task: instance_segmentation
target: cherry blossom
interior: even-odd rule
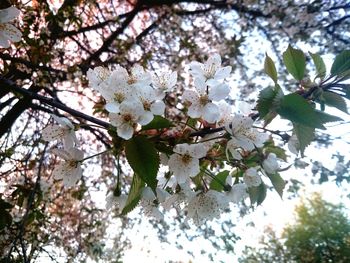
[[[222,193],[212,190],[207,191],[209,192],[204,193],[200,193],[194,196],[189,200],[187,208],[187,218],[192,219],[194,224],[198,226],[203,225],[206,221],[210,221],[214,218],[219,218],[222,210],[226,208],[228,204],[225,197]]]
[[[258,132],[256,129],[252,128],[253,121],[250,117],[246,117],[241,115],[235,115],[232,121],[231,125],[226,125],[226,130],[232,135],[231,142],[228,142],[227,146],[230,152],[234,152],[236,147],[240,147],[246,151],[250,151],[257,147],[262,147],[264,142],[268,139],[268,134]]]
[[[157,199],[154,193],[150,187],[144,187],[141,192],[141,200],[140,204],[144,211],[144,213],[146,216],[154,218],[158,220],[162,220],[164,217],[164,216],[160,211],[158,205]],[[157,193],[160,193],[158,190]]]
[[[262,182],[260,175],[259,176],[257,168],[253,167],[248,169],[244,172],[243,179],[244,183],[249,187],[259,186]]]
[[[226,184],[230,186],[230,190],[229,191],[225,193],[228,200],[229,201],[234,203],[238,203],[242,200],[247,196],[247,185],[243,183],[241,183],[233,184],[233,179],[231,175],[228,175],[226,179]]]
[[[70,187],[74,186],[81,177],[82,173],[81,162],[85,154],[80,150],[76,148],[70,148],[65,150],[61,149],[54,149],[51,151],[65,161],[59,163],[53,170],[53,175],[54,179],[59,180],[63,180],[64,187]]]
[[[157,99],[163,99],[165,95],[166,92],[170,92],[176,84],[177,82],[177,72],[166,71],[161,72],[161,73],[152,75],[152,82],[153,86],[156,90]]]
[[[193,118],[202,118],[210,123],[217,121],[219,119],[220,115],[219,107],[211,101],[219,101],[226,98],[228,95],[230,90],[228,85],[222,84],[212,87],[208,87],[203,79],[198,78],[194,80],[195,90],[184,90],[183,97],[184,101],[190,104],[188,111],[188,115]]]
[[[169,169],[174,175],[178,183],[185,183],[189,177],[193,177],[197,175],[200,171],[199,163],[199,159],[205,156],[207,151],[206,147],[202,144],[194,144],[190,145],[185,143],[183,144],[179,144],[174,147],[174,154],[171,155],[168,162]]]
[[[22,34],[16,27],[9,23],[19,16],[20,12],[16,7],[11,7],[4,9],[0,10],[0,47],[6,48],[10,47],[10,42],[18,42],[22,39]]]
[[[277,160],[276,154],[272,153],[269,153],[269,154],[265,160],[263,161],[262,166],[265,172],[269,174],[274,174],[280,167]]]
[[[111,210],[112,208],[116,208],[119,213],[120,213],[122,209],[125,205],[127,200],[127,195],[123,194],[121,194],[118,196],[115,195],[114,192],[112,192],[108,194],[106,198],[106,208],[107,210]]]
[[[120,110],[119,114],[113,113],[109,114],[111,124],[117,128],[117,132],[118,136],[126,140],[132,138],[134,131],[138,124],[142,125],[146,125],[153,119],[153,115],[149,112],[145,112],[143,106],[139,101],[135,100],[129,100],[123,102],[120,106]]]
[[[78,145],[79,143],[76,137],[74,129],[74,126],[70,120],[64,117],[60,117],[53,115],[51,115],[53,118],[58,124],[51,124],[44,128],[42,132],[42,136],[43,140],[47,141],[62,140],[65,148],[67,149]]]
[[[217,54],[210,55],[208,59],[204,64],[196,61],[191,62],[190,65],[190,73],[196,78],[202,79],[204,81],[210,86],[216,86],[220,84],[220,80],[222,80],[228,77],[231,72],[232,68],[231,66],[221,67],[221,59],[220,55],[216,53]]]

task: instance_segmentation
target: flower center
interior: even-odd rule
[[[216,70],[216,65],[214,64],[209,64],[211,65],[208,65],[204,68],[205,76],[207,79],[213,78],[215,74]]]
[[[184,164],[188,164],[192,159],[192,158],[189,154],[186,154],[182,155],[182,161]]]
[[[130,85],[135,84],[137,81],[136,77],[132,75],[128,78],[127,83]]]
[[[122,116],[124,117],[123,118],[124,122],[128,122],[127,123],[131,122],[132,118],[131,114],[126,114]]]
[[[124,94],[120,93],[115,93],[114,96],[115,101],[117,101],[119,103],[123,102],[125,98]]]
[[[209,101],[208,95],[205,94],[205,95],[200,96],[199,101],[200,105],[205,106]]]

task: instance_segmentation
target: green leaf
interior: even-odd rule
[[[313,61],[316,68],[317,76],[318,78],[319,76],[322,80],[325,77],[326,73],[326,67],[324,62],[322,58],[319,54],[314,54],[310,52],[309,53]]]
[[[314,138],[315,128],[311,127],[309,127],[295,123],[293,123],[294,131],[294,132],[296,135],[299,142],[299,148],[302,155],[302,157],[305,150],[305,149],[313,140]]]
[[[144,181],[136,174],[134,174],[131,186],[126,203],[121,213],[121,215],[125,215],[133,210],[137,205],[140,199],[141,195],[141,190],[145,185]]]
[[[315,112],[318,117],[322,123],[335,122],[339,121],[343,121],[343,119],[339,117],[332,115],[326,113],[318,110],[315,110]]]
[[[142,136],[133,137],[133,138],[126,142],[125,152],[127,160],[135,173],[150,187],[155,191],[157,184],[157,180],[156,178],[160,163],[159,156],[154,146],[154,144],[149,141],[146,137]]]
[[[338,75],[343,73],[348,70],[350,70],[350,50],[344,50],[338,55],[336,57],[332,65],[331,70],[331,74],[334,75]]]
[[[222,184],[225,184],[226,179],[229,174],[229,171],[226,170],[219,173],[215,176],[215,179],[212,179],[211,183],[210,184],[210,189],[215,190],[221,192],[224,188]],[[220,182],[222,183],[219,183]]]
[[[266,54],[266,56],[264,64],[264,69],[266,74],[276,83],[277,83],[277,73],[275,65],[272,59]]]
[[[169,128],[175,126],[169,120],[162,117],[163,116],[155,115],[153,119],[149,124],[142,126],[142,130],[160,129]]]
[[[347,104],[343,97],[342,97],[338,94],[332,92],[328,92],[326,91],[322,93],[323,100],[325,104],[329,106],[334,107],[346,113],[348,113]]]
[[[298,123],[310,127],[316,128],[325,129],[321,121],[316,113],[314,108],[301,96],[297,94],[293,93],[285,96],[284,97],[279,108],[277,109],[277,113],[283,118],[287,119],[293,122]]]
[[[262,182],[259,186],[255,187],[249,187],[248,190],[249,195],[251,202],[252,205],[256,203],[259,205],[264,201],[266,197],[267,189],[266,185]]]
[[[260,118],[263,118],[267,116],[269,112],[274,112],[275,110],[279,105],[281,98],[283,98],[283,93],[281,89],[277,84],[275,88],[268,87],[260,91],[258,100],[257,105],[257,109],[259,113]]]
[[[280,196],[282,198],[284,188],[285,188],[286,183],[280,175],[279,173],[275,173],[273,174],[267,174],[273,186],[276,191]]]
[[[288,72],[297,80],[299,80],[299,81],[303,79],[306,65],[306,61],[304,53],[300,50],[296,49],[293,48],[289,45],[287,49],[283,54],[283,60]]]

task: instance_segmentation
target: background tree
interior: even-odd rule
[[[341,204],[335,205],[322,199],[321,194],[315,194],[309,199],[303,200],[295,209],[295,221],[287,225],[280,236],[270,227],[267,228],[259,243],[258,247],[246,247],[242,256],[240,262],[337,262],[348,262],[350,259],[350,220]]]

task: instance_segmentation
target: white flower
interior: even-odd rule
[[[223,194],[219,192],[212,190],[207,191],[209,192],[204,193],[200,193],[191,198],[188,203],[187,210],[187,218],[192,219],[195,225],[199,226],[203,224],[207,221],[211,220],[214,218],[219,218],[221,214],[221,211],[227,207],[227,200]]]
[[[140,204],[146,216],[151,217],[152,217],[158,220],[162,220],[164,217],[164,216],[160,211],[158,207],[158,205],[156,201],[156,197],[154,193],[151,189],[150,187],[144,187],[141,191],[141,200]]]
[[[90,86],[94,89],[100,92],[100,93],[103,93],[103,90],[100,88],[100,84],[104,82],[108,79],[111,74],[110,70],[109,69],[104,67],[99,66],[92,69],[94,70],[90,69],[87,72],[87,77],[89,81]]]
[[[0,10],[0,47],[6,48],[10,47],[10,42],[18,42],[21,40],[22,36],[21,32],[15,27],[11,24],[7,22],[12,22],[15,18],[19,16],[20,12],[17,8],[13,7],[10,7],[5,9]]]
[[[53,115],[51,115],[58,124],[53,124],[49,125],[43,129],[42,133],[42,137],[44,141],[62,140],[65,148],[67,149],[78,145],[79,144],[75,134],[74,127],[74,126],[68,119],[64,117],[60,117]]]
[[[218,126],[225,126],[229,125],[232,121],[232,106],[227,103],[224,101],[219,101],[217,105],[219,109],[220,116],[217,123],[218,123]]]
[[[144,125],[148,124],[153,118],[153,115],[149,112],[145,112],[142,105],[139,101],[135,100],[129,100],[123,102],[120,106],[120,110],[119,114],[111,113],[109,115],[110,121],[113,126],[117,127],[117,132],[118,136],[126,140],[130,139],[133,136],[134,130],[137,126],[137,124]]]
[[[120,213],[124,207],[126,203],[127,199],[127,195],[123,194],[118,195],[120,196],[115,196],[113,192],[111,192],[106,198],[106,208],[107,210],[111,210],[113,208],[117,208],[118,212]]]
[[[153,88],[149,86],[144,86],[146,87],[141,88],[138,93],[138,97],[139,99],[142,103],[145,111],[149,112],[153,115],[163,115],[163,114],[165,110],[165,106],[164,102],[160,100],[156,100],[156,92]]]
[[[189,177],[193,177],[197,175],[200,171],[199,163],[199,159],[205,156],[207,151],[205,146],[201,144],[194,144],[190,145],[185,143],[183,144],[179,144],[174,147],[174,151],[175,153],[170,156],[168,163],[169,169],[174,175],[178,183],[185,183]]]
[[[156,90],[157,95],[157,99],[163,99],[166,92],[167,92],[171,91],[174,86],[176,85],[177,81],[177,72],[165,71],[167,72],[162,72],[159,74],[154,74],[152,77],[152,83],[154,87]]]
[[[238,203],[242,200],[247,196],[247,188],[246,184],[243,183],[233,184],[233,180],[231,175],[228,175],[226,179],[226,184],[232,187],[231,188],[226,194],[228,200],[234,203]]]
[[[231,66],[221,67],[221,58],[219,54],[213,54],[213,55],[209,57],[207,61],[204,64],[196,61],[190,63],[190,67],[191,73],[195,78],[199,78],[207,82],[207,84],[211,86],[215,86],[219,84],[219,80],[222,80],[228,77],[231,72],[232,68]]]
[[[180,206],[187,204],[188,202],[188,200],[192,199],[196,194],[194,193],[190,187],[188,182],[184,183],[179,185],[181,189],[180,191],[174,194],[169,196],[162,204],[164,208],[164,209],[169,210],[173,207],[178,210],[180,210],[183,208]]]
[[[232,136],[231,142],[227,144],[236,147],[240,147],[247,151],[251,151],[256,147],[262,147],[264,142],[268,139],[268,134],[258,132],[256,129],[252,128],[253,121],[250,117],[246,117],[241,115],[235,115],[232,121],[231,127],[227,124],[226,129]]]
[[[220,116],[219,107],[211,101],[218,101],[226,98],[229,93],[229,87],[225,84],[221,84],[217,86],[212,87],[208,87],[203,79],[198,78],[194,80],[195,90],[186,90],[183,94],[183,100],[188,103],[190,103],[188,110],[188,115],[193,118],[202,118],[210,123],[212,123],[218,120]]]
[[[74,186],[81,177],[82,175],[81,160],[83,159],[84,155],[82,151],[76,148],[70,148],[66,150],[60,149],[53,149],[52,152],[57,155],[65,161],[59,163],[53,170],[53,175],[54,179],[59,180],[63,179],[64,186],[69,187]]]
[[[263,168],[266,172],[266,173],[270,174],[274,174],[280,167],[277,160],[276,154],[272,153],[269,153],[268,157],[264,160],[262,164]]]
[[[262,182],[260,175],[258,173],[257,168],[253,168],[253,167],[246,170],[243,176],[243,180],[247,187],[259,186]]]

